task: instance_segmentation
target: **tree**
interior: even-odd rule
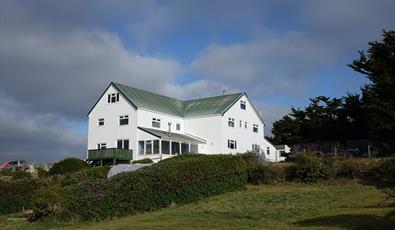
[[[359,58],[353,61],[353,63],[349,65],[352,69],[366,76],[371,82],[370,84],[366,85],[362,88],[363,102],[366,106],[369,132],[369,137],[376,145],[383,155],[391,154],[395,153],[395,31],[383,31],[383,42],[369,42],[369,47],[366,53],[363,51],[359,51]]]
[[[321,96],[314,98],[310,98],[310,103],[305,109],[293,108],[289,114],[274,122],[272,132],[273,135],[272,142],[276,144],[283,144],[292,145],[302,143],[319,141],[324,140],[334,140],[343,141],[351,139],[367,139],[366,122],[366,111],[359,95],[355,94],[350,94],[341,98],[332,98]]]

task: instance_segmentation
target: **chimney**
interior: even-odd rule
[[[168,137],[170,137],[171,129],[171,124],[173,123],[169,122],[168,123]]]

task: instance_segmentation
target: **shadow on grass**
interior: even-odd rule
[[[308,227],[340,227],[348,229],[378,229],[382,230],[387,229],[394,229],[395,223],[395,218],[387,217],[389,216],[384,217],[372,215],[366,215],[360,214],[362,215],[339,215],[323,217],[315,218],[302,221],[295,222],[294,224],[301,226]]]

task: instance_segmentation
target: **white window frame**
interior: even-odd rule
[[[118,121],[119,126],[129,125],[129,115],[122,115],[120,116],[119,117],[119,123]],[[127,118],[127,124],[121,124],[121,120],[126,120]]]
[[[267,155],[270,155],[270,147],[267,147]]]
[[[245,123],[245,129],[249,128],[248,127],[248,123],[246,121]]]
[[[252,144],[252,151],[254,151],[259,152],[260,146],[257,144]]]
[[[102,149],[106,149],[107,148],[106,143],[98,143],[97,146],[99,150]]]
[[[230,127],[234,127],[234,118],[228,118],[228,126]]]
[[[253,124],[253,132],[258,133],[259,129],[258,131],[258,125],[257,124]]]
[[[119,139],[116,141],[116,145],[118,149],[118,142],[121,141],[121,149],[125,149],[129,150],[130,148],[130,143],[129,139]],[[125,141],[128,141],[128,146],[126,149],[125,146]]]
[[[237,149],[237,141],[236,140],[232,140],[228,139],[228,148],[231,149]]]
[[[246,110],[246,101],[241,100],[240,103],[240,107],[242,110]]]
[[[108,97],[107,102],[110,103],[114,103],[119,102],[119,93],[112,93],[108,94]]]
[[[242,120],[240,120],[239,123],[239,127],[242,128]]]
[[[152,118],[152,127],[156,128],[160,128],[161,126],[161,119],[157,118]]]
[[[97,121],[97,126],[104,126],[105,122],[104,123],[104,118],[99,118]],[[102,124],[101,125],[101,123],[102,123]]]
[[[180,131],[181,129],[181,124],[180,123],[176,123],[176,130]]]

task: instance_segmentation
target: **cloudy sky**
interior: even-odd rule
[[[395,29],[395,1],[391,0],[265,1],[224,0],[220,1],[189,0],[95,1],[66,0],[62,1],[44,0],[32,1],[0,0],[0,161],[23,159],[33,162],[49,162],[71,156],[84,157],[86,150],[87,128],[87,113],[109,83],[114,81],[157,92],[182,99],[219,95],[224,88],[229,92],[246,91],[262,114],[267,126],[266,132],[270,133],[271,123],[288,112],[291,106],[304,107],[308,98],[320,95],[341,96],[349,92],[359,92],[359,88],[368,81],[363,77],[345,66],[357,57],[357,50],[366,49],[369,41],[380,40],[381,29]]]

